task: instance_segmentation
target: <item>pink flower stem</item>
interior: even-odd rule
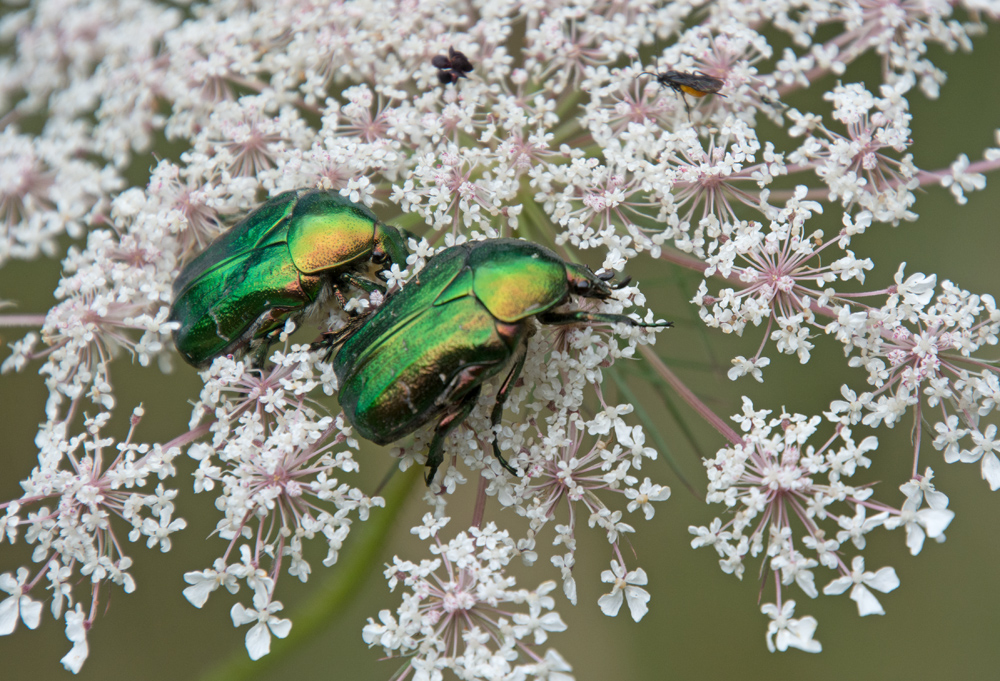
[[[0,315],[0,327],[41,327],[45,321],[46,315]]]
[[[484,516],[484,513],[487,496],[486,492],[489,482],[485,475],[480,475],[479,483],[477,493],[472,521],[472,526],[476,527],[481,529]]]
[[[735,445],[741,445],[743,441],[739,434],[700,400],[660,359],[649,346],[640,346],[639,350],[654,369],[676,392],[686,403],[728,440]]]

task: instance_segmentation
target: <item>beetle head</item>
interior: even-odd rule
[[[596,275],[586,266],[570,263],[566,263],[567,279],[571,293],[585,297],[603,300],[610,297],[615,287],[608,283],[613,274]]]
[[[374,247],[372,255],[372,260],[375,264],[384,265],[398,264],[401,270],[406,267],[406,258],[409,253],[407,246],[407,240],[409,233],[381,222],[376,222],[374,237]]]

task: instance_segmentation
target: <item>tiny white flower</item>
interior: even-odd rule
[[[670,488],[655,484],[647,477],[640,486],[638,490],[631,488],[625,489],[625,496],[630,500],[627,506],[628,512],[633,512],[642,507],[646,520],[650,520],[654,516],[655,510],[651,502],[658,501],[666,501],[670,496],[671,492]]]
[[[39,626],[42,610],[42,603],[32,600],[25,592],[25,586],[29,576],[27,568],[22,567],[17,570],[16,580],[10,573],[3,573],[0,577],[0,590],[12,594],[0,603],[0,636],[11,634],[20,620],[30,629],[35,629]]]
[[[771,617],[766,636],[767,645],[770,652],[778,651],[783,652],[790,648],[795,648],[805,652],[818,653],[822,651],[821,643],[812,639],[818,624],[815,618],[808,616],[798,619],[793,619],[795,600],[786,600],[780,609],[774,604],[767,603],[761,606],[761,612]]]
[[[89,654],[89,648],[86,637],[87,629],[85,618],[81,605],[77,604],[75,609],[67,611],[65,617],[65,634],[67,638],[73,645],[70,651],[60,661],[66,669],[78,674]]]
[[[878,601],[868,588],[885,593],[896,589],[900,583],[893,568],[885,567],[874,573],[864,571],[864,557],[856,556],[852,562],[852,572],[829,583],[822,591],[827,595],[835,595],[843,593],[851,588],[850,598],[856,602],[860,617],[874,614],[882,615],[886,613]]]
[[[626,571],[623,565],[619,564],[617,560],[611,560],[611,570],[604,570],[601,576],[602,582],[614,584],[612,592],[601,596],[598,601],[599,606],[604,614],[612,617],[617,615],[623,602],[627,603],[633,620],[639,622],[648,611],[647,604],[650,598],[650,594],[639,586],[648,583],[646,573],[640,568],[634,571]]]
[[[253,598],[254,609],[249,609],[238,603],[233,606],[230,613],[234,626],[238,627],[246,624],[255,623],[247,633],[245,638],[245,642],[249,657],[253,660],[259,659],[270,652],[271,634],[284,639],[291,630],[292,623],[290,620],[276,617],[274,613],[281,611],[284,607],[280,602],[269,600],[269,594],[261,590],[256,592]]]

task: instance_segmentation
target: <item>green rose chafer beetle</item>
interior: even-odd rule
[[[253,342],[260,341],[264,350],[289,318],[302,316],[333,293],[343,307],[345,287],[352,286],[368,292],[385,291],[385,286],[364,276],[371,262],[388,269],[393,263],[404,264],[407,252],[403,233],[379,221],[369,209],[329,190],[297,190],[283,193],[271,198],[214,241],[182,270],[173,286],[174,299],[169,320],[179,324],[173,335],[178,351],[188,363],[202,368],[218,356],[243,350]]]
[[[501,386],[491,415],[494,426],[500,422],[503,406],[522,369],[532,315],[544,324],[599,323],[623,323],[635,326],[670,326],[669,322],[646,324],[620,314],[574,311],[553,311],[573,294],[600,300],[609,298],[613,290],[607,279],[582,266],[567,262],[546,248],[517,239],[494,239],[453,246],[437,253],[411,281],[392,295],[343,344],[333,362],[340,387],[339,400],[347,418],[362,436],[384,446],[434,420],[438,420],[428,453],[426,482],[430,485],[442,460],[446,435],[469,415],[479,396],[484,382],[502,371],[517,356]],[[516,474],[493,441],[493,454],[508,471]]]

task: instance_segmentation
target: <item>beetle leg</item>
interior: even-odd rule
[[[363,277],[351,272],[345,272],[340,275],[340,279],[345,281],[352,286],[369,294],[378,291],[384,294],[387,288],[379,283]]]
[[[443,450],[446,437],[455,427],[462,423],[472,410],[481,392],[481,386],[476,386],[457,403],[449,407],[445,414],[438,423],[428,451],[426,466],[428,470],[425,481],[428,488],[432,483],[436,472],[443,460]]]
[[[338,303],[341,309],[343,309],[346,307],[347,301],[343,291],[339,284],[334,284],[332,288],[332,292]]]
[[[525,363],[527,353],[525,347],[511,369],[497,393],[496,401],[491,416],[491,422],[494,429],[498,426],[501,420],[505,403],[521,372]],[[505,470],[516,476],[520,475],[518,471],[510,465],[502,455],[498,445],[498,435],[495,435],[492,445],[494,455]]]
[[[363,291],[368,294],[378,291],[383,294],[387,291],[386,287],[350,272],[342,273],[332,286],[332,292],[342,310],[346,309],[348,301],[344,291],[345,285],[352,286]],[[347,313],[354,317],[357,313],[352,311]],[[362,317],[366,319],[367,315]]]
[[[352,335],[363,327],[375,310],[369,310],[362,314],[355,314],[350,317],[344,326],[335,331],[326,331],[321,334],[320,340],[313,342],[310,346],[310,351],[326,350],[325,361],[329,362],[336,348],[341,345]]]
[[[648,327],[671,327],[673,322],[657,322],[649,324],[637,321],[625,315],[610,313],[597,313],[580,311],[575,312],[546,312],[538,315],[538,319],[541,323],[551,325],[564,325],[578,323],[606,323],[610,324],[623,323],[631,326]]]

